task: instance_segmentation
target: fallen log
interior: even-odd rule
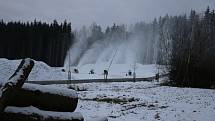
[[[0,113],[2,113],[6,107],[10,102],[10,101],[14,100],[14,96],[16,95],[16,90],[20,88],[21,88],[31,71],[34,65],[34,61],[30,59],[23,59],[13,75],[12,75],[6,83],[4,83],[0,89]]]
[[[32,106],[28,107],[23,107],[25,108],[16,107],[7,107],[4,112],[2,118],[1,116],[1,121],[84,121],[84,119],[81,113],[75,112],[61,112],[43,111],[38,109]]]
[[[16,96],[15,94],[14,97],[16,100],[12,100],[9,105],[11,106],[22,107],[27,107],[32,105],[33,106],[38,108],[42,110],[51,111],[71,112],[72,112],[76,109],[78,102],[78,96],[75,90],[61,88],[54,86],[50,85],[46,86],[48,85],[27,84],[24,84],[22,88],[17,90],[16,92]]]

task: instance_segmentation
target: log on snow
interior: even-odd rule
[[[12,75],[6,83],[4,83],[0,89],[0,113],[2,113],[7,105],[8,105],[9,102],[13,100],[17,89],[21,88],[23,85],[25,81],[28,77],[28,76],[30,73],[34,65],[34,61],[30,59],[23,59],[13,75]]]
[[[34,107],[30,106],[31,107],[26,107],[22,108],[18,107],[7,107],[5,110],[1,119],[1,121],[84,121],[84,119],[81,113],[75,112],[61,112],[43,111],[38,109]]]
[[[23,89],[18,89],[15,96],[15,100],[11,101],[10,106],[23,107],[31,106],[31,105],[38,108],[42,110],[51,111],[69,112],[73,112],[76,108],[78,103],[78,96],[75,90],[61,88],[54,86],[50,85],[46,85],[28,84],[24,84],[22,88]]]

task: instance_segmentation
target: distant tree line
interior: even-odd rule
[[[103,32],[102,29],[98,24],[94,24],[88,28],[84,27],[77,33],[77,39],[85,40],[82,44],[84,48],[80,50],[82,51],[80,55],[78,55],[80,61],[81,56],[88,50],[90,50],[96,46],[96,44],[103,42],[104,46],[100,48],[105,48],[110,43],[122,43],[128,40],[134,41],[138,39],[142,41],[139,45],[142,49],[137,51],[142,51],[142,53],[138,52],[141,55],[138,55],[141,61],[137,61],[138,63],[147,64],[151,64],[155,63],[161,65],[165,65],[168,67],[170,83],[169,84],[177,86],[190,87],[204,87],[208,88],[215,85],[215,76],[214,72],[215,68],[215,12],[208,7],[203,13],[197,13],[196,11],[192,10],[189,15],[183,15],[171,16],[167,15],[154,20],[154,21],[148,23],[140,22],[133,24],[128,27],[125,25],[119,25],[113,24],[113,26],[108,27],[107,26]],[[95,62],[95,60],[91,62]]]
[[[200,15],[196,11],[192,10],[189,16],[184,15],[176,16],[166,16],[160,19],[161,23],[160,30],[160,40],[159,40],[161,44],[160,49],[165,51],[159,55],[161,55],[166,58],[166,63],[168,66],[170,82],[173,85],[185,87],[202,87],[209,88],[215,86],[215,76],[214,72],[215,66],[215,12],[208,7],[206,11]]]
[[[0,22],[0,57],[2,58],[15,59],[19,59],[29,57],[36,60],[40,61],[44,61],[46,63],[51,66],[63,66],[65,58],[66,58],[67,51],[69,48],[71,44],[73,39],[73,35],[71,31],[71,24],[66,22],[60,24],[55,20],[50,24],[39,22],[41,21],[27,22],[26,23],[20,22],[4,22],[2,19]]]

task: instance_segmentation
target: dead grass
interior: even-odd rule
[[[136,99],[132,97],[133,98],[111,98],[108,97],[104,98],[91,98],[93,99],[85,98],[80,100],[87,100],[91,101],[104,102],[111,103],[120,104],[124,104],[130,102],[137,101],[140,99]]]

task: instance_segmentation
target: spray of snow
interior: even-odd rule
[[[103,40],[98,40],[91,42],[90,41],[92,40],[86,39],[90,36],[90,32],[83,32],[83,29],[82,32],[78,32],[78,35],[76,36],[76,40],[72,47],[71,48],[66,60],[65,61],[65,67],[68,67],[69,54],[70,54],[70,66],[79,66],[77,67],[87,64],[93,64],[97,65],[100,63],[110,63],[113,59],[113,64],[132,64],[136,63],[147,64],[151,64],[156,63],[157,49],[158,45],[157,44],[158,39],[154,34],[153,36],[151,31],[148,31],[140,33],[137,32],[125,39],[113,38],[110,37]],[[85,27],[85,31],[87,31],[86,29]]]

